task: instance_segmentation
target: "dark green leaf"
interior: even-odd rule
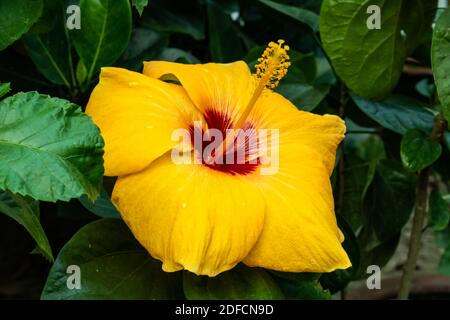
[[[367,267],[371,265],[377,265],[381,268],[386,265],[391,258],[394,254],[397,248],[400,238],[400,233],[396,234],[391,238],[381,242],[377,239],[371,239],[372,237],[369,237],[369,239],[361,239],[365,237],[360,236],[363,235],[368,234],[373,237],[373,233],[370,228],[364,228],[360,233],[358,239],[360,244],[361,252],[360,268],[357,277],[363,279],[367,279]]]
[[[450,12],[448,8],[441,15],[436,24],[433,35],[432,50],[432,64],[433,72],[438,94],[440,99],[446,120],[450,122],[450,81],[449,77],[450,69]]]
[[[424,97],[431,99],[433,96],[433,95],[435,88],[435,84],[427,78],[425,78],[423,79],[417,83],[415,87],[416,91]]]
[[[365,98],[382,98],[388,95],[398,82],[406,58],[423,39],[424,35],[431,29],[431,24],[435,11],[436,3],[428,0],[399,0],[395,1],[381,0],[349,0],[345,1],[333,0],[323,0],[320,16],[320,28],[323,45],[338,75],[353,92]],[[370,4],[379,6],[381,13],[381,30],[369,29],[367,25],[370,14],[366,13]]]
[[[141,71],[143,66],[143,61],[156,60],[156,58],[168,44],[169,42],[168,36],[146,28],[134,28],[131,39],[128,46],[116,64],[122,67],[136,71]]]
[[[132,0],[132,3],[135,8],[136,8],[139,13],[141,16],[144,9],[148,4],[148,0]]]
[[[61,0],[43,0],[43,5],[42,14],[37,21],[30,29],[27,34],[31,35],[32,34],[46,33],[52,30],[55,25],[59,19],[54,17],[61,17],[62,9],[61,5],[63,1]]]
[[[162,271],[160,262],[155,260],[140,246],[124,223],[117,219],[103,219],[90,223],[79,230],[61,250],[50,272],[41,297],[43,299],[80,299],[84,300],[97,299],[159,299],[178,298],[181,284],[180,273],[166,273]],[[67,268],[72,265],[79,266],[81,273],[81,289],[68,289],[67,284],[68,278],[71,274],[67,272]]]
[[[127,46],[131,33],[131,29],[132,25],[130,4],[129,0],[106,0],[100,1],[84,0],[80,0],[81,24],[81,28],[71,30],[70,35],[76,50],[87,70],[87,82],[89,82],[102,66],[108,66],[114,63],[120,56]]]
[[[7,191],[0,191],[0,211],[13,219],[23,226],[26,229],[36,242],[40,252],[44,255],[44,257],[50,261],[53,261],[52,251],[46,235],[40,223],[39,202],[27,197],[20,196]]]
[[[98,195],[103,171],[103,141],[98,129],[87,115],[83,114],[78,106],[65,100],[50,97],[33,92],[17,94],[0,101],[0,189],[6,189],[12,192],[30,196],[35,199],[47,201],[66,200],[79,197],[84,194],[94,200]]]
[[[441,146],[436,140],[431,139],[429,135],[418,129],[410,129],[405,134],[402,139],[400,152],[403,165],[408,170],[412,172],[417,172],[433,164],[440,156],[442,151]]]
[[[69,88],[74,84],[74,81],[72,73],[72,62],[69,56],[69,46],[65,30],[66,26],[60,14],[56,17],[51,18],[57,22],[54,27],[50,32],[31,35],[24,37],[26,48],[31,58],[38,69],[48,80],[55,84],[64,85]]]
[[[207,1],[207,10],[209,33],[209,46],[212,60],[216,62],[230,62],[240,60],[244,57],[244,53],[240,39],[237,34],[233,23],[229,14],[220,6],[214,1]]]
[[[190,36],[196,40],[203,40],[205,37],[205,28],[201,11],[202,7],[198,6],[192,2],[186,2],[175,0],[152,0],[143,14],[140,20],[142,26],[158,32],[175,33],[185,34]]]
[[[316,33],[319,29],[319,16],[315,13],[311,11],[298,7],[283,4],[272,1],[266,0],[258,0],[273,9],[307,25]]]
[[[0,98],[4,96],[5,95],[10,92],[11,88],[10,87],[10,83],[0,83]]]
[[[326,59],[322,57],[314,57],[304,56],[297,60],[293,60],[292,65],[289,70],[287,76],[275,90],[287,98],[301,110],[307,111],[311,111],[317,107],[324,99],[329,92],[331,87],[335,82],[336,80]]]
[[[86,196],[80,197],[80,201],[86,209],[99,216],[105,218],[121,218],[120,214],[112,203],[110,197],[106,191],[102,189],[99,197],[92,203]]]
[[[429,224],[434,231],[441,231],[446,229],[449,223],[450,219],[450,213],[449,206],[445,200],[442,197],[438,190],[433,190],[430,195],[429,203],[429,207],[430,219]]]
[[[200,62],[197,58],[190,53],[176,48],[164,48],[161,53],[157,56],[157,60],[166,61],[185,63],[195,64]]]
[[[243,265],[238,265],[232,270],[222,273],[215,277],[197,276],[188,272],[183,273],[183,284],[185,296],[190,300],[217,299],[226,299],[237,300],[246,299],[250,300],[271,299],[282,299],[283,297],[280,289],[275,283],[268,273],[262,269],[254,268],[250,268]]]
[[[320,274],[308,273],[294,273],[280,272],[268,270],[273,277],[276,282],[281,288],[286,299],[305,300],[327,300],[331,299],[331,295],[329,291],[323,289],[319,281]]]
[[[0,1],[0,50],[4,49],[18,39],[29,30],[32,25],[36,22],[41,15],[43,7],[43,3],[42,0],[16,0],[12,1]]]
[[[352,95],[353,100],[360,109],[368,116],[384,127],[398,133],[403,135],[410,129],[420,129],[426,132],[431,132],[435,116],[434,112],[423,104],[415,100],[406,97],[398,96],[392,96],[382,101],[374,101],[366,100],[358,96]]]
[[[383,160],[379,162],[372,184],[367,192],[364,202],[364,211],[379,240],[384,241],[391,238],[401,230],[408,220],[414,206],[415,194],[415,175],[405,171],[399,163],[389,160]]]

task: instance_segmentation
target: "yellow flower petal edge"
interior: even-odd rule
[[[105,142],[105,176],[118,176],[140,171],[157,158],[174,147],[177,142],[171,139],[171,134],[176,128],[188,127],[194,118],[199,117],[198,112],[182,87],[150,78],[138,73],[119,68],[102,68],[99,83],[92,92],[86,110],[100,129]]]

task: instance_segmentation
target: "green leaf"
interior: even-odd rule
[[[281,13],[294,19],[307,25],[316,33],[319,29],[319,16],[313,12],[299,7],[287,5],[267,0],[259,0],[260,2]]]
[[[132,3],[133,5],[137,10],[138,11],[140,16],[141,16],[144,9],[148,4],[148,0],[132,0]]]
[[[367,279],[367,267],[371,265],[377,265],[381,268],[387,264],[396,251],[399,243],[400,237],[400,232],[392,237],[384,241],[380,241],[377,239],[373,239],[373,233],[371,228],[363,228],[358,236],[359,244],[360,242],[361,254],[360,267],[356,278]],[[363,239],[368,233],[370,239]]]
[[[356,104],[365,114],[385,128],[386,128],[403,135],[410,129],[416,128],[431,133],[435,116],[435,113],[425,105],[417,101],[407,97],[399,96],[392,96],[382,101],[372,101],[364,99],[355,95],[352,95],[352,99]]]
[[[380,124],[382,126],[395,132],[403,135],[410,129],[419,129],[430,134],[432,130],[437,113],[430,109],[425,105],[413,99],[400,96],[392,96],[382,101],[373,101],[367,100],[352,94],[352,99],[359,108],[362,111],[369,117]],[[450,148],[450,132],[446,131],[444,134],[444,139],[448,148]]]
[[[300,110],[307,111],[311,111],[317,107],[322,102],[329,92],[332,85],[337,81],[332,72],[331,67],[327,62],[326,58],[313,56],[312,59],[305,57],[296,61],[294,60],[285,79],[283,79],[279,86],[277,86],[276,91],[288,99],[297,106]],[[314,69],[314,74],[311,79],[310,71],[308,68]],[[312,64],[314,67],[308,66]]]
[[[66,27],[60,13],[55,20],[55,16],[51,19],[58,21],[51,32],[32,35],[24,37],[24,42],[27,50],[31,58],[38,69],[48,80],[55,84],[64,85],[69,88],[71,87],[74,81],[72,78],[72,68],[69,53],[69,46],[65,29]]]
[[[379,99],[388,95],[396,85],[402,72],[405,59],[423,39],[430,30],[435,11],[436,3],[428,0],[400,0],[396,1],[382,0],[349,0],[345,1],[333,0],[323,0],[320,16],[320,29],[323,46],[331,60],[337,74],[354,93],[363,97],[371,99]],[[381,13],[381,30],[369,29],[367,25],[370,14],[366,12],[370,5],[379,5]]]
[[[412,172],[417,172],[433,164],[440,156],[442,151],[441,146],[438,142],[430,138],[430,136],[418,129],[410,129],[405,134],[402,139],[400,152],[403,165],[408,170]]]
[[[226,63],[243,59],[244,53],[241,41],[236,31],[230,15],[220,6],[214,1],[211,0],[207,2],[207,11],[209,31],[209,44],[211,59],[216,62],[226,62]]]
[[[350,281],[354,280],[356,276],[359,269],[360,263],[360,250],[358,242],[356,237],[352,229],[342,216],[337,215],[337,219],[339,228],[343,232],[345,239],[342,245],[349,257],[352,264],[350,268],[343,270],[337,270],[331,273],[327,273],[322,275],[320,279],[320,283],[326,288],[330,290],[333,293],[340,291],[348,285]]]
[[[92,203],[86,196],[81,196],[80,201],[84,207],[93,213],[101,217],[106,218],[121,218],[120,214],[112,203],[110,197],[106,191],[102,189],[99,197]]]
[[[446,229],[449,224],[450,220],[450,213],[449,206],[446,202],[441,195],[438,190],[433,190],[430,195],[429,203],[429,207],[430,219],[429,224],[434,231],[441,231]]]
[[[160,262],[153,259],[137,242],[123,221],[116,219],[102,219],[91,223],[80,229],[66,244],[61,250],[50,272],[42,294],[41,299],[47,300],[62,299],[87,300],[96,299],[130,299],[134,300],[178,298],[181,290],[181,273],[166,273],[162,271]],[[81,289],[68,289],[67,285],[68,277],[72,275],[67,272],[67,268],[73,264],[80,268]]]
[[[173,0],[152,0],[149,5],[147,10],[143,14],[140,20],[142,26],[161,33],[177,33],[189,35],[196,40],[203,40],[205,37],[205,28],[203,18],[201,14],[203,7],[199,6],[192,2]]]
[[[84,83],[87,77],[87,70],[82,60],[79,60],[79,61],[76,68],[76,76],[78,83]]]
[[[280,287],[285,295],[286,299],[303,300],[327,300],[331,299],[331,295],[329,291],[324,289],[318,280],[320,276],[319,274],[309,273],[294,273],[280,272],[269,270],[270,273],[273,277],[276,282]]]
[[[53,257],[50,245],[46,235],[40,223],[39,202],[28,197],[24,197],[7,191],[0,191],[0,211],[13,219],[23,226],[26,229],[36,242],[39,249],[39,252],[43,254],[45,258],[52,262],[53,262]]]
[[[188,272],[184,272],[183,277],[183,284],[185,296],[190,300],[205,300],[216,299],[239,300],[245,299],[249,300],[282,299],[283,297],[280,289],[275,283],[268,273],[262,269],[254,268],[250,268],[243,265],[237,265],[234,269],[220,274],[214,277],[198,276]]]
[[[100,1],[84,0],[80,0],[81,22],[81,28],[72,30],[69,32],[76,50],[87,70],[87,82],[89,83],[93,76],[99,71],[102,66],[110,66],[118,59],[127,46],[130,38],[132,25],[130,4],[129,0],[104,0]]]
[[[62,13],[62,9],[61,5],[63,0],[42,0],[43,4],[42,14],[39,18],[36,23],[35,22],[27,33],[29,35],[33,34],[46,33],[52,30],[55,25],[59,19],[55,19],[55,17],[61,17]]]
[[[12,1],[0,1],[0,50],[4,49],[18,39],[29,30],[32,25],[36,22],[41,15],[43,7],[43,3],[42,0],[16,0]]]
[[[134,28],[132,34],[131,39],[126,49],[118,61],[116,65],[129,69],[141,72],[143,65],[143,61],[156,60],[156,58],[169,43],[169,39],[166,34],[162,34],[147,28]]]
[[[0,83],[0,98],[4,96],[5,95],[10,92],[11,88],[10,87],[10,83]]]
[[[450,246],[448,246],[445,250],[444,254],[442,256],[438,266],[438,271],[443,274],[449,276],[450,276]]]
[[[450,80],[448,76],[450,72],[450,10],[446,9],[440,16],[440,17],[436,23],[433,35],[432,48],[432,69],[439,98],[442,104],[443,112],[446,119],[450,124]]]
[[[98,195],[103,171],[103,140],[98,129],[89,117],[82,112],[78,106],[65,100],[50,97],[33,92],[17,94],[0,101],[0,189],[6,189],[18,194],[31,196],[33,199],[47,201],[66,200],[77,198],[84,194],[94,200]]]
[[[380,241],[385,241],[398,234],[408,220],[414,206],[415,194],[415,184],[416,176],[404,170],[400,164],[391,160],[382,160],[378,164],[373,181],[367,192],[364,202],[364,208],[365,214],[374,230],[377,237]]]
[[[178,62],[182,63],[197,64],[201,62],[194,56],[190,53],[186,51],[175,48],[164,48],[161,52],[157,57],[157,60],[165,61]]]

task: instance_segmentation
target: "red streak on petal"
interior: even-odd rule
[[[227,173],[233,175],[246,175],[254,172],[260,164],[260,159],[256,157],[248,158],[253,155],[258,151],[257,132],[250,123],[246,123],[242,129],[246,132],[245,139],[239,138],[235,138],[234,143],[234,148],[232,143],[228,144],[226,150],[223,150],[223,163],[220,163],[220,160],[204,162],[203,155],[206,147],[214,141],[203,141],[203,135],[208,136],[208,130],[206,132],[201,128],[191,125],[190,129],[191,137],[191,142],[194,147],[196,157],[201,158],[201,163],[211,169]],[[208,129],[217,129],[221,132],[223,138],[226,138],[226,129],[233,129],[233,124],[229,116],[214,109],[209,109],[205,112],[204,117]],[[200,149],[194,143],[194,139],[202,140]],[[243,160],[238,163],[238,159],[243,156]],[[214,150],[211,155],[215,156]],[[232,160],[227,162],[227,158]]]

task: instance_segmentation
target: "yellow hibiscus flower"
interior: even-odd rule
[[[164,271],[171,272],[185,269],[199,275],[214,276],[233,267],[240,262],[253,266],[288,272],[328,272],[349,267],[350,261],[341,244],[343,237],[336,222],[330,177],[334,167],[336,150],[345,133],[345,124],[339,117],[331,115],[322,116],[300,111],[288,100],[271,90],[284,75],[289,64],[286,46],[280,41],[269,45],[260,61],[255,76],[243,61],[226,64],[213,63],[192,65],[156,61],[144,63],[143,74],[117,68],[102,68],[99,84],[93,91],[86,110],[100,129],[105,141],[105,176],[119,176],[112,195],[113,201],[134,235],[153,257],[162,261]],[[223,132],[232,128],[276,129],[279,133],[277,141],[278,167],[274,174],[260,174],[260,169],[268,165],[259,158],[260,144],[253,145],[254,158],[237,163],[206,162],[200,155],[200,161],[180,164],[173,161],[173,151],[187,152],[195,159],[205,146],[183,145],[173,137],[173,132],[181,128],[191,132],[199,131],[204,133],[213,128]],[[230,143],[223,143],[224,154],[230,147]],[[204,124],[201,128],[194,125],[197,120]],[[179,84],[162,81],[177,79]]]

